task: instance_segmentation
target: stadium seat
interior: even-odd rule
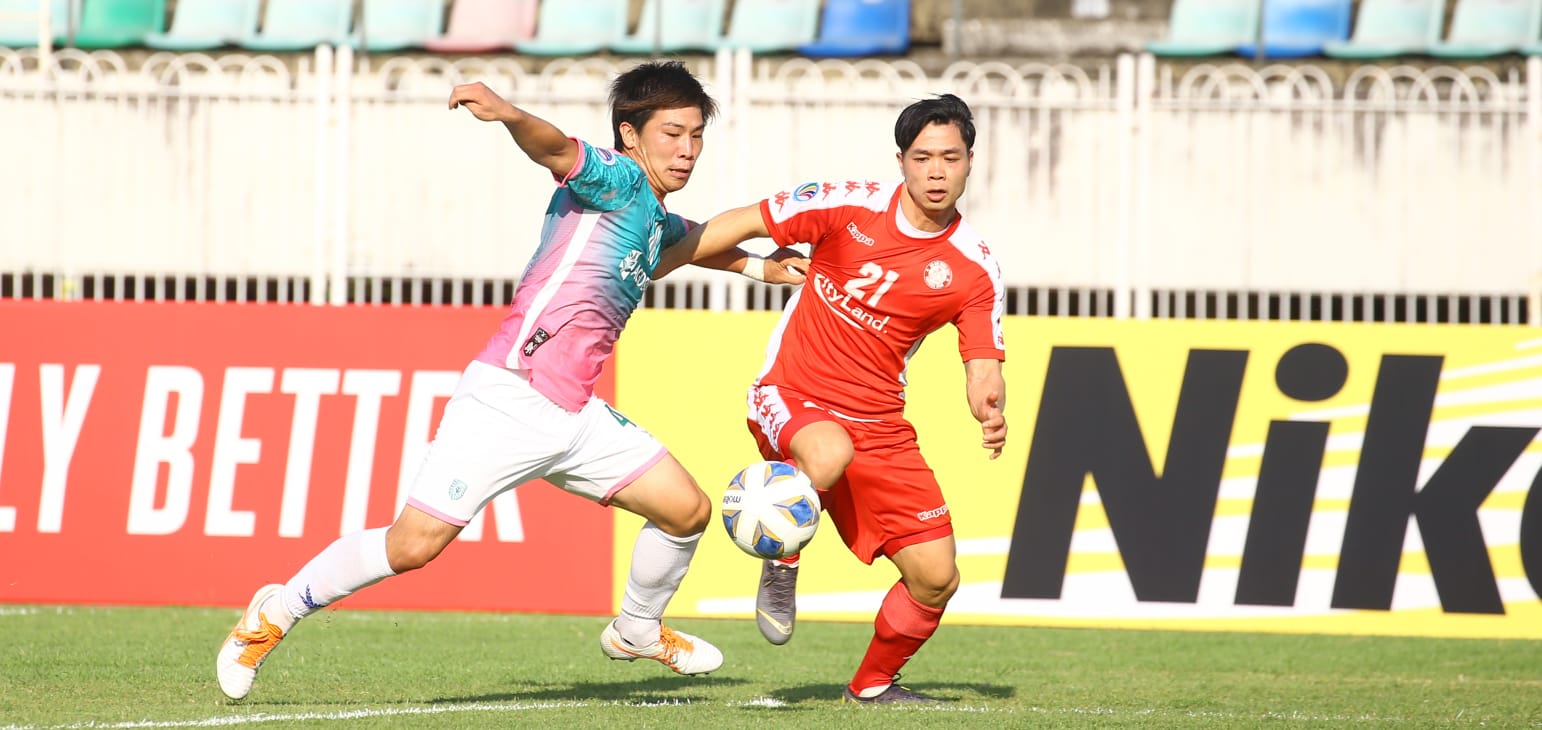
[[[37,15],[40,6],[37,0],[0,0],[0,47],[14,48],[33,47],[38,44],[38,29],[39,25]],[[51,0],[50,10],[53,35],[56,40],[65,38],[68,33],[67,23],[69,22],[70,0]]]
[[[512,50],[515,44],[533,38],[539,0],[455,0],[450,10],[447,30],[444,35],[426,41],[423,45],[428,50],[441,53],[483,53]]]
[[[1520,51],[1537,40],[1542,19],[1542,0],[1457,0],[1446,42],[1433,44],[1427,52],[1435,57],[1468,59],[1489,57]]]
[[[628,21],[628,0],[545,0],[540,6],[535,36],[531,40],[516,43],[515,48],[520,53],[543,56],[584,55],[601,51],[626,36]]]
[[[1351,0],[1263,0],[1263,23],[1258,43],[1246,43],[1238,46],[1236,53],[1251,58],[1258,56],[1261,49],[1265,58],[1300,58],[1320,55],[1326,42],[1348,40],[1352,13]]]
[[[1175,0],[1170,16],[1168,33],[1165,39],[1147,43],[1145,48],[1156,56],[1179,57],[1208,56],[1234,51],[1239,46],[1256,42],[1258,26],[1259,0]]]
[[[804,55],[819,57],[851,57],[881,54],[901,54],[908,50],[910,43],[910,0],[827,0],[822,16],[819,37],[813,42],[799,46],[798,51]]]
[[[169,32],[163,33],[150,33],[143,38],[144,45],[160,50],[177,51],[207,50],[233,44],[243,37],[255,32],[259,18],[261,0],[177,0]]]
[[[443,25],[445,4],[443,0],[363,0],[362,11],[352,41],[353,47],[371,51],[387,52],[423,47],[428,40],[440,36]]]
[[[74,34],[74,46],[83,49],[118,48],[141,45],[145,36],[151,33],[158,33],[166,30],[166,13],[165,0],[85,0],[80,7],[79,24]]]
[[[1380,59],[1409,54],[1418,54],[1439,41],[1444,15],[1444,0],[1362,0],[1355,24],[1354,35],[1347,41],[1330,41],[1324,45],[1324,55],[1345,59]]]
[[[665,53],[686,50],[712,50],[721,44],[725,11],[725,0],[645,0],[636,33],[611,44],[610,49],[619,53]]]
[[[343,45],[348,43],[348,33],[351,22],[352,0],[266,0],[266,8],[260,32],[241,38],[239,45],[249,50],[278,52],[307,50],[323,44]]]
[[[816,36],[820,6],[818,0],[734,0],[728,29],[722,43],[723,47],[748,49],[752,53],[794,52],[799,46],[813,42]]]

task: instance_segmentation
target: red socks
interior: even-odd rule
[[[891,684],[894,676],[915,653],[937,630],[944,610],[919,603],[911,595],[900,580],[886,595],[875,619],[875,634],[850,686],[853,693],[859,693],[864,689]]]

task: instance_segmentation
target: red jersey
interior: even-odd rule
[[[813,246],[806,282],[788,304],[768,344],[767,361],[756,383],[782,386],[819,401],[820,405],[848,417],[887,418],[903,414],[907,362],[927,335],[950,322],[957,326],[961,359],[1005,359],[1001,322],[1005,304],[999,265],[982,239],[958,215],[947,229],[932,237],[918,237],[915,230],[898,222],[903,183],[852,182],[807,183],[761,202],[761,214],[773,239],[783,247],[806,242]]]

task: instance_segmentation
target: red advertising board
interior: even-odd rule
[[[3,301],[0,305],[0,602],[39,602],[239,606],[263,583],[282,581],[340,534],[391,523],[458,375],[495,328],[503,312],[489,307],[323,307],[251,304]],[[611,610],[612,512],[544,484],[532,482],[496,500],[437,561],[421,571],[392,579],[347,599],[346,607],[493,610],[605,614]],[[609,398],[615,381],[608,369],[599,386]]]

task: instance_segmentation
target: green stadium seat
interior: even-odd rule
[[[166,30],[166,13],[165,0],[85,0],[81,6],[79,25],[74,34],[74,46],[84,49],[118,48],[141,45],[145,36],[151,33],[158,33]]]
[[[363,0],[362,14],[353,38],[354,47],[370,51],[389,52],[422,47],[430,39],[439,36],[443,28],[445,4],[443,0]]]
[[[346,45],[349,41],[348,34],[352,18],[352,0],[267,0],[261,31],[241,38],[238,45],[249,50],[275,52],[300,51],[311,49],[323,44]]]
[[[667,53],[688,50],[712,50],[721,44],[726,9],[724,0],[644,0],[637,32],[610,45],[611,50],[620,53]]]
[[[1444,18],[1444,0],[1362,0],[1356,21],[1354,35],[1347,41],[1328,42],[1324,46],[1324,54],[1330,57],[1345,59],[1379,59],[1421,53],[1439,41]]]
[[[539,0],[456,0],[451,8],[446,32],[441,36],[428,40],[423,44],[426,49],[440,53],[484,53],[513,50],[515,43],[533,38]]]
[[[1146,44],[1146,49],[1154,55],[1170,57],[1186,57],[1209,56],[1232,52],[1239,46],[1256,42],[1260,9],[1259,0],[1175,0],[1170,16],[1168,33],[1165,39]]]
[[[1431,55],[1444,58],[1477,59],[1518,52],[1537,40],[1542,21],[1542,0],[1457,0],[1450,29],[1445,42],[1432,45],[1427,51]]]
[[[142,41],[145,45],[159,50],[180,51],[208,50],[234,44],[241,38],[256,31],[259,18],[261,0],[177,0],[169,32],[147,34]]]
[[[628,22],[628,0],[546,0],[540,4],[536,33],[532,39],[514,44],[519,53],[541,56],[567,56],[592,54],[603,50],[626,36]]]
[[[40,6],[37,0],[0,0],[0,47],[14,48],[33,47],[38,44],[38,29],[39,25],[37,15]],[[67,37],[70,7],[70,0],[51,0],[51,21],[54,39],[57,41]]]
[[[819,0],[734,0],[728,28],[721,47],[746,48],[753,53],[794,52],[799,46],[815,41],[820,5]]]

